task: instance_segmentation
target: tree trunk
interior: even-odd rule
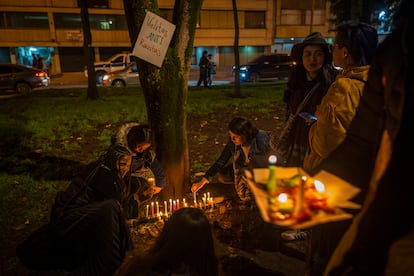
[[[235,67],[235,82],[234,91],[235,97],[241,98],[240,83],[240,67],[239,46],[239,30],[238,15],[238,11],[237,7],[236,0],[232,0],[233,10],[235,31],[234,44],[233,49],[234,47]]]
[[[155,138],[155,147],[157,151],[157,155],[161,162],[167,177],[167,186],[162,192],[161,197],[168,198],[182,198],[185,194],[190,192],[190,170],[188,144],[186,128],[186,122],[187,118],[185,109],[188,91],[188,78],[193,48],[195,30],[203,0],[176,0],[174,8],[173,22],[176,26],[174,35],[161,68],[142,60],[138,60],[138,68],[140,80],[144,93],[148,117],[148,122],[153,130]],[[123,0],[130,35],[131,43],[134,46],[147,11],[159,14],[157,1],[145,0]]]
[[[85,59],[86,59],[88,75],[88,80],[87,99],[98,99],[99,96],[96,84],[96,76],[94,68],[94,50],[92,46],[92,37],[90,29],[89,17],[87,4],[87,0],[80,0],[79,2],[80,6],[81,14],[82,25],[84,37],[83,47]]]

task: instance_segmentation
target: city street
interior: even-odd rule
[[[87,87],[87,78],[85,77],[83,72],[69,72],[67,73],[63,73],[57,76],[52,76],[51,81],[50,88],[57,88],[80,87]],[[221,68],[217,68],[216,73],[213,80],[213,85],[219,85],[228,84],[233,82],[234,78],[231,71],[231,67],[223,67]],[[196,86],[198,80],[199,74],[198,66],[190,70],[188,85],[191,86]]]

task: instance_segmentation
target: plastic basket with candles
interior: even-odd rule
[[[269,156],[269,168],[258,169],[254,169],[245,173],[256,202],[264,221],[281,226],[288,226],[292,228],[305,228],[324,223],[351,218],[353,216],[340,209],[342,208],[358,209],[359,205],[348,200],[359,192],[359,189],[355,187],[338,177],[325,171],[322,171],[314,176],[310,177],[301,168],[295,167],[280,167],[276,166],[276,156]]]

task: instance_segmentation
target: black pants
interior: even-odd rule
[[[200,67],[200,74],[199,79],[197,85],[198,86],[200,86],[203,81],[204,87],[208,87],[208,71],[207,67],[203,66],[205,67]]]
[[[67,262],[66,269],[70,275],[112,275],[123,261],[126,251],[132,248],[128,228],[120,206],[117,201],[110,200],[93,203],[77,208],[70,209],[60,218],[51,224],[51,236],[50,240],[53,254],[61,256]]]

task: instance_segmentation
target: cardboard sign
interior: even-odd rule
[[[134,47],[133,54],[142,59],[159,67],[161,67],[167,50],[173,35],[176,26],[159,16],[153,13],[148,11],[145,16],[143,24]]]

